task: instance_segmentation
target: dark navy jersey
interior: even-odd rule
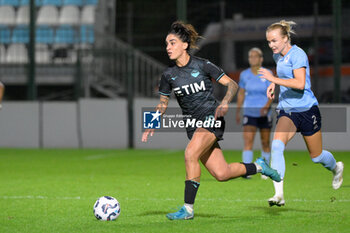
[[[210,115],[214,116],[216,108],[218,104],[213,95],[213,91],[212,78],[218,81],[225,74],[223,70],[212,63],[208,60],[193,56],[191,56],[187,66],[179,67],[175,64],[168,67],[163,73],[160,81],[159,94],[167,96],[170,96],[172,89],[182,110],[183,114],[198,118],[202,118]]]

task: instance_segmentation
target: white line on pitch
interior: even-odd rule
[[[82,199],[82,198],[78,196],[76,197],[55,197],[39,196],[34,196],[29,195],[25,196],[0,196],[0,199],[60,199],[65,200],[74,199],[78,200]]]
[[[25,196],[0,196],[0,199],[49,199],[70,200],[76,200],[91,199],[95,199],[98,197],[94,198],[84,198],[79,196],[73,197],[54,197],[42,196],[38,195],[38,196],[27,195]],[[196,200],[201,201],[211,201],[240,202],[264,202],[268,200],[262,199],[226,199],[216,198],[218,199],[212,198],[199,198]],[[125,198],[120,200],[129,201],[143,201],[147,200],[152,201],[174,201],[179,200],[176,198]],[[300,199],[289,199],[286,201],[291,202],[331,202],[331,200],[330,199],[324,200],[320,200]],[[334,199],[334,202],[350,202],[350,199]]]
[[[231,199],[213,198],[198,198],[195,200],[202,201],[213,201],[218,202],[216,201],[233,202],[265,202],[268,200],[266,199],[259,199],[261,200],[255,199]],[[141,201],[145,200],[158,201],[174,201],[179,199],[173,198],[166,198],[162,199],[154,198],[146,198],[142,199],[138,198],[127,198],[124,200],[131,201]],[[289,199],[286,201],[291,202],[331,202],[331,197],[330,199],[323,200],[319,200],[299,199]],[[350,199],[335,199],[332,201],[337,202],[350,202]]]
[[[116,154],[114,153],[109,153],[107,154],[101,154],[91,155],[84,158],[87,160],[94,160],[101,159],[113,156],[114,155]]]

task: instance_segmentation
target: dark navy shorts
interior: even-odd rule
[[[312,106],[309,110],[302,112],[295,112],[287,113],[283,110],[279,110],[279,113],[277,117],[277,122],[280,117],[285,116],[292,120],[297,129],[297,132],[299,132],[304,136],[310,136],[314,134],[320,130],[321,128],[321,115],[319,109],[317,105]]]
[[[202,127],[204,128],[211,132],[216,136],[217,140],[218,141],[223,140],[223,136],[225,128],[225,121],[223,117],[220,117],[216,120],[218,121],[222,122],[221,123],[220,127]],[[195,127],[190,127],[186,128],[187,135],[190,140],[192,139],[194,133],[197,128]]]
[[[250,125],[250,126],[254,126],[260,129],[267,128],[271,129],[272,127],[272,118],[270,116],[258,117],[253,117],[244,115],[243,120],[243,126]]]

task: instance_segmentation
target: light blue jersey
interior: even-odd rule
[[[268,99],[266,93],[267,88],[271,83],[265,79],[259,78],[259,75],[255,75],[249,68],[242,71],[240,75],[239,87],[245,89],[245,96],[243,105],[244,111],[243,109],[243,114],[247,116],[254,117],[261,117],[260,111],[263,106],[268,102]],[[271,111],[267,114],[270,115]]]
[[[282,109],[286,112],[303,112],[309,110],[313,106],[319,104],[311,89],[310,74],[309,64],[307,55],[302,49],[295,45],[292,46],[292,47],[284,57],[279,54],[274,54],[273,57],[277,65],[277,76],[282,79],[289,79],[294,78],[293,71],[295,69],[305,67],[306,71],[306,77],[304,90],[300,90],[287,87],[283,86],[280,86],[279,103],[277,108]]]

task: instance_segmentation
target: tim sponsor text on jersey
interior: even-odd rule
[[[205,85],[205,83],[202,79],[202,81],[198,83],[196,82],[184,85],[180,87],[177,87],[173,89],[176,96],[181,96],[197,93],[201,91],[205,91],[206,90]]]

